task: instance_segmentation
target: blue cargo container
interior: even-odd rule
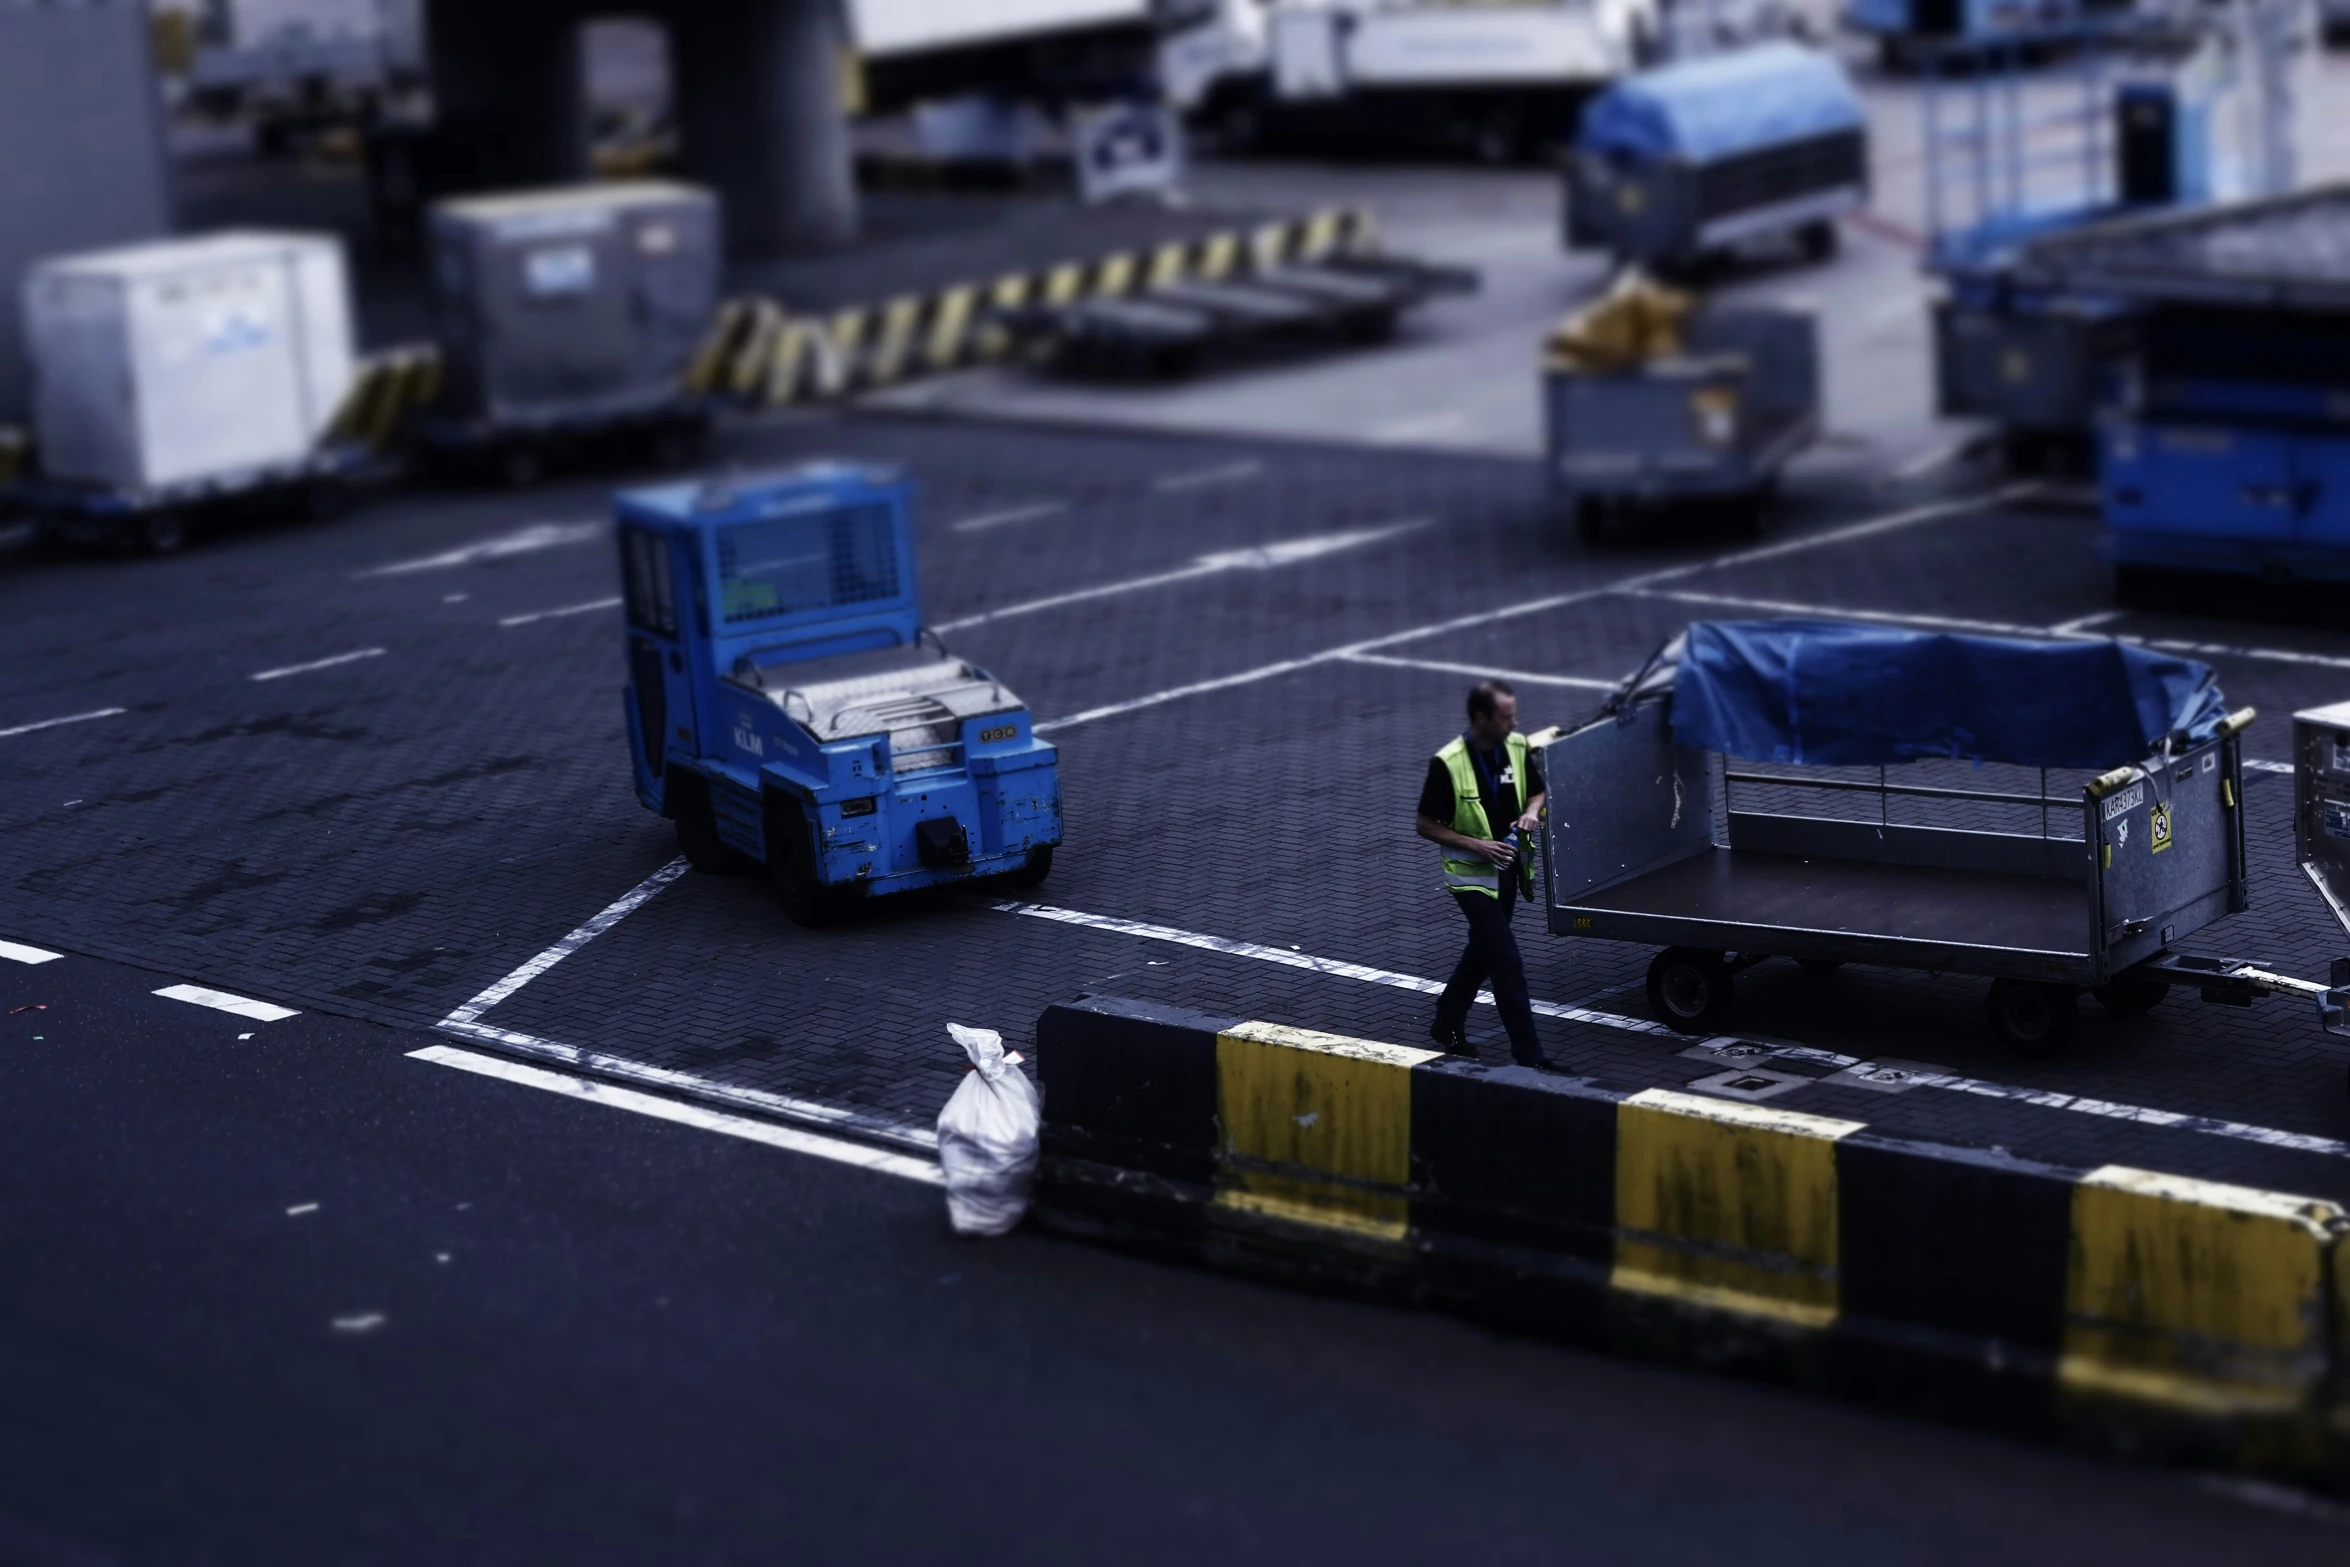
[[[682,851],[697,870],[764,868],[792,919],[817,924],[860,898],[999,877],[1022,886],[1043,880],[1063,831],[1055,746],[1034,736],[1029,711],[1005,685],[921,628],[907,482],[894,472],[820,462],[760,478],[670,485],[620,494],[616,511],[627,616],[627,728],[639,801],[674,822]]]

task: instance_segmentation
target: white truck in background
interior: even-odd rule
[[[1234,147],[1267,138],[1363,141],[1373,137],[1430,141],[1495,162],[1540,156],[1565,139],[1586,96],[1653,58],[1663,31],[1659,0],[1495,0],[1477,5],[1430,0],[1217,0],[1213,14],[1171,35],[1161,47],[1161,72],[1174,102]]]
[[[245,119],[253,125],[258,148],[266,154],[283,153],[302,132],[371,119],[394,103],[421,90],[427,75],[422,0],[207,0],[198,12],[197,42],[184,87],[192,106],[216,119]]]

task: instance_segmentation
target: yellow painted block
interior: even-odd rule
[[[1202,279],[1211,282],[1223,280],[1231,274],[1236,264],[1241,243],[1239,235],[1229,230],[1216,234],[1206,241],[1202,249],[1197,272]]]
[[[932,369],[942,370],[952,368],[965,353],[979,292],[975,285],[952,288],[941,295],[932,322],[925,356]]]
[[[1045,287],[1045,302],[1054,305],[1068,304],[1078,298],[1084,287],[1085,269],[1081,263],[1067,263],[1052,268],[1047,276]]]
[[[1146,287],[1152,290],[1162,289],[1182,282],[1187,269],[1187,247],[1180,241],[1161,245],[1154,253]]]
[[[1837,1142],[1863,1127],[1857,1123],[1653,1088],[1620,1103],[1617,1122],[1615,1287],[1818,1327],[1832,1324],[1840,1308]]]
[[[1225,1155],[1217,1200],[1222,1206],[1400,1241],[1408,1228],[1412,1067],[1439,1058],[1437,1053],[1262,1023],[1246,1023],[1218,1037],[1219,1117]]]
[[[2329,1202],[2110,1165],[2083,1178],[2074,1191],[2067,1291],[2067,1323],[2058,1379],[2064,1387],[2210,1414],[2286,1413],[2305,1405],[2322,1382],[2329,1356],[2328,1278],[2346,1223],[2342,1210]]]
[[[1119,252],[1105,257],[1100,263],[1095,279],[1094,293],[1101,296],[1119,296],[1125,294],[1132,286],[1136,270],[1136,259],[1131,253]]]
[[[1253,234],[1250,245],[1252,266],[1258,272],[1270,271],[1280,266],[1289,258],[1289,225],[1280,221],[1273,221],[1260,226]]]

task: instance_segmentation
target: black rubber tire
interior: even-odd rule
[[[499,453],[495,460],[495,471],[499,481],[508,487],[519,489],[536,484],[544,475],[544,463],[539,452],[530,445],[515,445]]]
[[[1603,499],[1586,495],[1578,498],[1574,504],[1574,523],[1579,540],[1586,548],[1601,548],[1611,542],[1615,533],[1615,510]]]
[[[1820,219],[1800,226],[1796,235],[1799,247],[1806,260],[1813,263],[1825,263],[1836,256],[1840,247],[1840,229],[1834,219]]]
[[[812,843],[804,812],[797,802],[786,800],[771,803],[767,825],[767,866],[770,884],[788,919],[804,928],[823,928],[839,921],[846,903],[839,893],[818,883],[812,856]]]
[[[1798,959],[1798,964],[1806,978],[1814,981],[1825,982],[1833,979],[1844,965],[1843,960],[1819,959]]]
[[[680,792],[674,819],[677,840],[681,852],[693,870],[707,874],[733,874],[744,869],[744,857],[720,837],[706,790],[680,780],[669,785]]]
[[[1681,1033],[1704,1034],[1716,1033],[1728,1020],[1735,996],[1731,969],[1721,953],[1675,946],[1660,953],[1648,969],[1646,986],[1652,1014],[1661,1022]]]
[[[147,514],[137,526],[137,543],[145,553],[158,556],[176,553],[187,544],[190,530],[186,517],[180,511],[162,509]]]
[[[2126,974],[2091,992],[2107,1014],[2117,1019],[2137,1018],[2149,1013],[2166,998],[2171,988],[2171,981],[2142,975]]]
[[[1054,846],[1046,845],[1031,850],[1021,868],[1008,874],[1004,880],[1011,886],[1023,889],[1031,889],[1042,884],[1049,875],[1053,864]]]
[[[2054,1057],[2067,1045],[2077,1025],[2077,994],[2068,987],[2006,978],[1994,980],[1986,998],[1986,1014],[1995,1035],[2015,1054],[2030,1061]]]

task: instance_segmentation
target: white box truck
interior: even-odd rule
[[[34,418],[45,475],[134,494],[301,465],[311,457],[345,399],[355,371],[351,313],[342,244],[332,237],[272,232],[228,232],[51,258],[30,269],[23,287],[24,326],[35,373]]]

